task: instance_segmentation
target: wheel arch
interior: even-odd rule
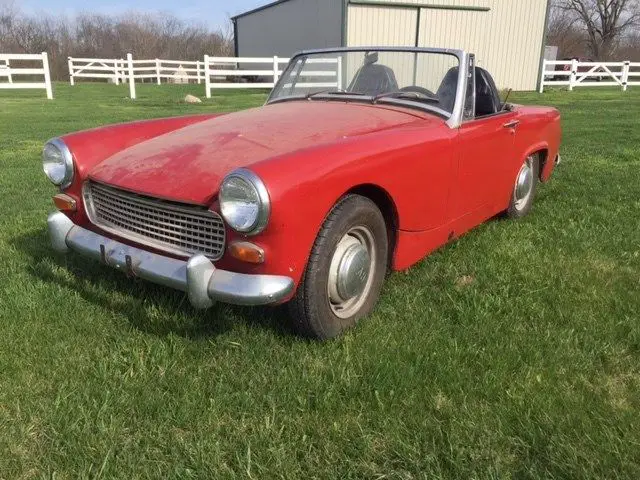
[[[549,151],[547,147],[540,149],[533,153],[533,154],[538,156],[539,163],[538,174],[538,179],[543,182],[543,173],[547,164],[549,157]]]
[[[546,165],[547,165],[549,154],[549,146],[545,143],[540,143],[531,147],[526,151],[522,161],[530,156],[535,155],[537,156],[539,161],[538,178],[540,181],[544,181],[542,176]]]
[[[382,187],[375,184],[367,183],[355,186],[351,188],[342,195],[355,194],[363,196],[374,202],[381,212],[386,223],[387,229],[389,252],[388,264],[392,265],[395,254],[397,235],[397,231],[399,227],[399,216],[396,204],[390,194]]]

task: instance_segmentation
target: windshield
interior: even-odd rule
[[[458,81],[459,59],[452,53],[439,52],[382,50],[359,50],[316,52],[298,55],[292,59],[270,96],[269,102],[282,101],[291,99],[328,100],[336,99],[355,102],[359,101],[397,103],[412,107],[427,109],[448,116],[453,112]]]

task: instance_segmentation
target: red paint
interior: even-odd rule
[[[224,176],[236,168],[249,166],[268,159],[304,149],[342,140],[344,136],[356,137],[372,131],[378,131],[413,121],[416,117],[408,113],[350,104],[307,102],[290,102],[253,109],[205,121],[124,149],[93,168],[89,174],[92,179],[122,188],[154,196],[201,204],[210,202]]]
[[[78,166],[74,183],[66,192],[77,198],[81,211],[80,184],[88,178],[140,193],[185,202],[204,204],[218,211],[216,197],[220,183],[226,174],[238,167],[250,168],[261,177],[268,188],[272,204],[270,221],[266,229],[250,240],[264,249],[266,262],[256,265],[245,264],[227,254],[217,265],[234,271],[288,275],[298,282],[305,267],[310,250],[324,219],[337,200],[348,191],[363,185],[376,186],[392,200],[398,218],[393,266],[397,270],[407,268],[441,245],[507,208],[516,176],[524,159],[530,154],[541,150],[548,152],[541,178],[546,181],[552,173],[560,142],[559,113],[553,108],[527,107],[466,123],[458,129],[450,129],[441,118],[414,110],[370,104],[314,101],[291,101],[226,115],[188,117],[118,125],[70,135],[63,138],[74,154]],[[503,126],[512,119],[521,122],[514,131]],[[73,216],[76,223],[88,224],[83,213]],[[228,230],[228,242],[243,236]]]

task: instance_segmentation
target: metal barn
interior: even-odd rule
[[[551,0],[280,0],[233,17],[236,56],[252,57],[273,56],[289,57],[299,50],[329,47],[374,45],[389,46],[410,46],[460,48],[476,54],[477,63],[491,72],[500,88],[512,88],[516,90],[533,90],[537,87],[544,51],[546,24]]]

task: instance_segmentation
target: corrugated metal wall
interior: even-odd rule
[[[417,15],[415,9],[366,6],[351,5],[348,10],[347,39],[348,46],[376,45],[385,46],[414,46],[417,24]]]
[[[348,11],[347,46],[375,45],[412,46],[416,44],[416,23],[419,19],[418,45],[426,47],[460,48],[476,54],[477,63],[489,71],[500,88],[510,87],[516,90],[531,90],[536,89],[547,5],[547,0],[429,0],[428,5],[454,8],[418,8],[426,2],[419,0],[406,0],[401,3],[415,4],[416,7],[350,5]],[[484,8],[489,11],[465,10],[459,7]],[[398,4],[397,0],[378,0],[378,3],[393,3]]]
[[[347,23],[347,38],[352,40],[349,46],[376,45],[381,46],[400,46],[413,45],[417,28],[417,16],[414,10],[395,8],[391,9],[371,7],[350,6],[349,15],[354,20]],[[407,56],[380,54],[379,63],[386,65],[393,69],[399,83],[408,84],[412,82],[413,60]],[[348,78],[354,75],[362,63],[350,61],[354,58],[350,56],[345,69]]]
[[[274,56],[288,57],[301,50],[308,49],[341,46],[343,0],[291,0],[250,14],[237,18],[237,43],[239,56],[251,57]]]

